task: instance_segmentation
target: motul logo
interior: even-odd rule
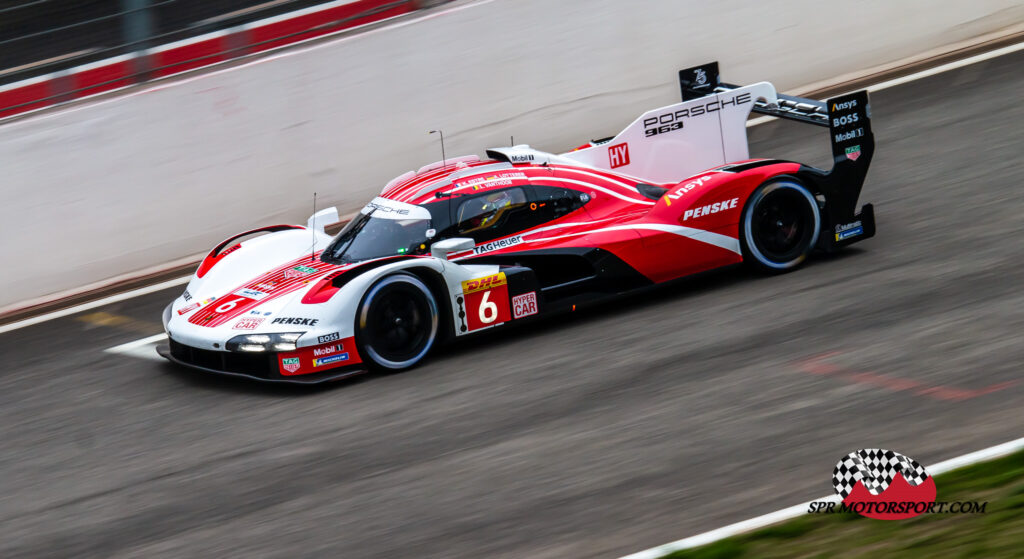
[[[623,143],[608,147],[608,152],[611,169],[631,164],[630,160],[628,147],[628,143]]]

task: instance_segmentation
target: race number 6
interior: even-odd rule
[[[229,301],[222,304],[215,309],[215,313],[226,313],[230,311],[234,308],[240,303],[244,302],[248,299],[239,297]]]
[[[479,318],[482,323],[487,324],[493,323],[498,318],[498,308],[496,304],[489,301],[490,291],[485,291],[480,302],[479,311]]]

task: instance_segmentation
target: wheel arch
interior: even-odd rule
[[[444,343],[452,336],[453,328],[453,318],[450,297],[447,284],[440,272],[424,266],[414,266],[397,270],[391,273],[408,273],[417,277],[426,284],[437,301],[440,325],[438,343]]]
[[[825,229],[824,209],[825,205],[825,197],[821,190],[815,182],[802,177],[798,174],[785,172],[764,177],[754,188],[747,191],[736,228],[736,232],[741,248],[741,257],[745,263],[750,263],[752,254],[747,238],[746,231],[747,213],[755,201],[757,193],[767,186],[776,183],[791,182],[807,190],[813,200],[814,212],[817,219],[816,230],[813,234],[808,254],[795,264],[784,268],[773,268],[775,272],[787,271],[799,267],[820,243],[822,233]]]

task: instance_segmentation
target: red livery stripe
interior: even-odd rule
[[[332,272],[346,267],[324,262],[318,258],[311,259],[307,254],[276,268],[232,290],[224,296],[218,297],[216,304],[209,305],[189,318],[190,323],[207,327],[217,327],[245,313],[259,305],[281,296],[298,290]],[[234,294],[242,290],[250,290],[267,294],[259,299],[248,296]],[[297,267],[314,269],[308,273],[287,273]],[[315,256],[320,256],[319,251]]]

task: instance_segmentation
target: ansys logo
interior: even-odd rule
[[[843,504],[847,508],[866,517],[889,520],[915,517],[934,507],[937,491],[933,478],[917,461],[894,451],[883,449],[861,449],[846,456],[838,462],[833,472],[833,485]]]

